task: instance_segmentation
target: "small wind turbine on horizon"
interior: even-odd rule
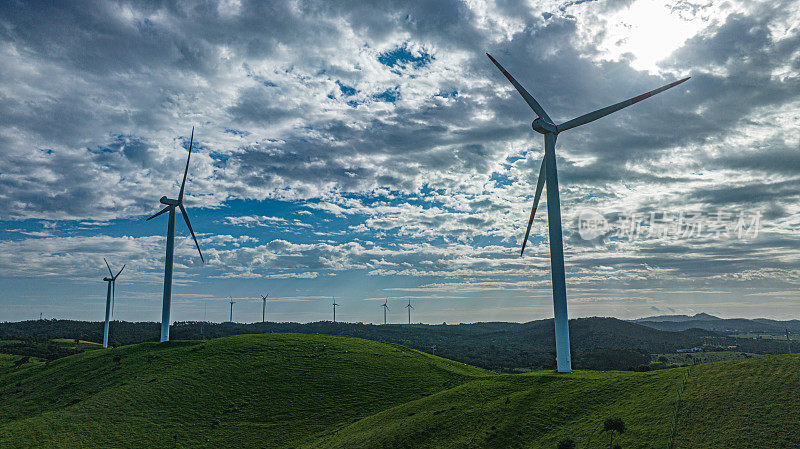
[[[409,297],[407,306],[404,307],[407,308],[408,312],[408,324],[411,324],[411,309],[413,309],[413,307],[411,304],[410,299]]]
[[[386,298],[384,304],[383,303],[381,307],[383,307],[384,323],[382,324],[386,325],[387,323],[387,312],[389,309],[388,305],[387,304],[388,298]]]
[[[548,222],[554,309],[555,335],[557,366],[556,371],[560,373],[571,373],[571,365],[564,264],[560,206],[555,151],[556,138],[559,133],[594,121],[687,81],[690,77],[679,80],[632,98],[583,115],[557,125],[528,91],[513,78],[492,56],[487,53],[488,57],[511,83],[538,117],[532,123],[532,128],[544,136],[545,152],[539,175],[532,209],[522,246],[521,256],[524,250],[545,180],[547,185]]]
[[[266,301],[269,295],[269,293],[268,292],[266,296],[262,295],[260,295],[262,299],[262,323],[265,323],[265,317],[266,305]]]
[[[335,300],[335,297],[331,297],[333,298],[333,305],[332,303],[333,309],[333,322],[336,323],[336,308],[338,305]]]
[[[183,199],[192,149],[193,143],[193,127],[190,139],[190,143],[185,170],[178,197],[177,199],[171,199],[163,195],[159,201],[167,207],[146,219],[148,221],[166,212],[169,212],[166,246],[165,269],[160,342],[169,341],[169,334],[173,264],[175,224],[175,208],[179,208],[198,250],[202,262],[205,262],[196,237],[194,233],[187,213],[183,203]]]
[[[230,318],[229,322],[233,323],[232,316],[233,306],[236,302],[232,300],[233,299],[229,297],[230,309]]]
[[[107,290],[107,297],[105,315],[105,321],[102,348],[108,348],[109,330],[109,321],[110,317],[113,313],[115,294],[115,281],[124,269],[126,265],[124,264],[123,266],[116,275],[114,275],[106,259],[103,259],[107,266],[110,276],[102,279],[108,283]]]

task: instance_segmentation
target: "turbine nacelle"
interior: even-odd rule
[[[536,119],[532,123],[532,129],[542,134],[552,133],[555,134],[559,132],[555,124],[541,118],[541,117]]]
[[[113,281],[114,279],[106,277],[105,278],[104,276],[103,281],[110,282],[108,281]]]
[[[162,196],[159,201],[163,204],[173,206],[178,206],[179,204],[179,200],[172,199],[165,197],[167,196]]]

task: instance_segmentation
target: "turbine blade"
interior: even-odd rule
[[[104,261],[106,264],[108,269],[111,276],[113,277],[113,273],[111,269],[110,270],[110,266],[105,258],[104,257]]]
[[[543,158],[538,179],[532,208],[526,231],[521,250],[520,256],[522,256],[527,242],[534,218],[545,182],[545,162]]]
[[[664,86],[610,106],[603,108],[597,110],[565,122],[557,126],[558,131],[561,132],[596,120],[650,97],[676,86],[691,78],[686,76],[686,78],[673,82]]]
[[[527,90],[515,80],[515,78],[506,71],[490,54],[486,53],[489,58],[506,77],[521,95],[529,106],[531,107],[538,116],[552,123],[551,119],[541,106]]]
[[[184,175],[179,194],[178,199],[178,203],[182,202],[183,197],[185,188],[185,184],[187,177],[189,165],[190,158],[193,144],[193,136],[194,126],[191,133],[189,152],[187,158],[186,166]]]
[[[123,266],[114,278],[115,279],[119,276],[124,269],[126,265],[125,263]]]
[[[153,215],[146,219],[146,221],[148,221],[168,211],[172,206],[168,206],[166,207],[157,213]]]
[[[204,264],[204,259],[194,232],[193,231],[191,224],[189,220],[187,212],[182,203],[178,203],[183,216],[193,238],[201,258],[201,260]]]

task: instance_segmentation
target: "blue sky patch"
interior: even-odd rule
[[[357,90],[355,88],[346,85],[337,80],[336,83],[338,86],[342,94],[346,96],[351,96],[356,94]]]
[[[392,50],[382,53],[378,57],[378,61],[382,64],[391,68],[406,67],[410,67],[414,69],[418,69],[426,66],[435,59],[432,55],[423,51],[413,51],[409,49],[407,43]]]
[[[373,97],[375,100],[394,103],[399,99],[400,95],[399,91],[397,87],[392,89],[388,89],[382,93],[378,94]]]

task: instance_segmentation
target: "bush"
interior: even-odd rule
[[[576,444],[572,439],[568,438],[559,442],[557,446],[557,449],[574,449],[576,448]]]

